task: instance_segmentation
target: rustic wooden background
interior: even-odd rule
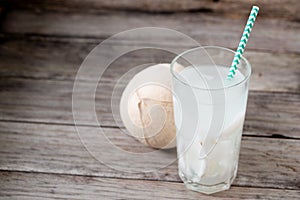
[[[300,2],[296,0],[238,0],[122,0],[45,0],[41,1],[35,0],[0,0],[0,170],[0,199],[212,199],[216,198],[271,199],[300,199]],[[113,34],[136,27],[153,26],[171,28],[182,32],[194,38],[203,45],[216,45],[234,49],[237,45],[247,16],[252,4],[260,6],[261,10],[246,50],[245,55],[253,65],[253,69],[237,179],[230,190],[209,196],[187,190],[178,177],[176,162],[165,168],[151,173],[127,173],[115,170],[99,163],[84,149],[76,133],[72,113],[72,91],[74,78],[81,63],[85,57],[97,44]],[[134,152],[143,151],[147,148],[120,132],[110,113],[110,92],[117,78],[133,66],[150,60],[161,61],[169,61],[171,56],[152,51],[140,51],[128,55],[115,62],[111,70],[107,72],[102,91],[97,93],[97,113],[102,122],[102,126],[110,135],[110,139],[123,148]],[[82,126],[92,130],[95,125],[87,114],[82,116]],[[125,40],[111,43],[108,49],[131,44]],[[185,45],[176,41],[155,41],[162,45]],[[89,77],[85,77],[84,84],[89,84]],[[114,155],[122,162],[123,158]],[[176,153],[170,152],[175,157]]]

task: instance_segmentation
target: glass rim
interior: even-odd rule
[[[241,60],[242,60],[246,63],[246,67],[249,71],[245,77],[240,81],[236,83],[235,84],[220,88],[214,88],[210,89],[208,88],[204,88],[192,85],[180,79],[174,71],[174,66],[177,60],[184,55],[196,50],[203,49],[218,49],[227,51],[233,53],[234,56],[235,52],[235,51],[232,50],[224,47],[216,46],[200,46],[202,47],[198,47],[187,50],[181,53],[174,58],[171,63],[170,68],[171,73],[173,77],[183,84],[196,89],[200,90],[211,91],[215,91],[227,89],[238,86],[239,85],[245,82],[249,79],[252,72],[251,64],[249,62],[242,54],[241,56]],[[229,71],[229,68],[228,69]]]

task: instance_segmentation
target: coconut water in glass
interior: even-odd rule
[[[176,129],[176,133],[178,164],[179,175],[188,189],[208,194],[228,189],[235,178],[237,173],[240,146],[247,101],[249,80],[251,72],[251,67],[248,61],[242,56],[237,72],[235,76],[232,80],[228,80],[227,75],[235,52],[225,48],[212,46],[210,47],[201,47],[189,50],[176,57],[171,64],[171,72],[173,76],[173,96],[174,114]],[[173,70],[175,65],[182,66],[180,71]]]

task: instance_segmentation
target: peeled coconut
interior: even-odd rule
[[[172,148],[176,146],[176,131],[174,121],[173,106],[171,85],[172,77],[170,71],[170,64],[156,64],[158,65],[151,66],[143,70],[134,76],[125,89],[122,95],[120,103],[120,114],[124,125],[130,134],[143,143],[151,147],[161,149]],[[174,67],[177,72],[184,68],[178,65]]]

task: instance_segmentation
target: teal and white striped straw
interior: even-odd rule
[[[248,41],[249,37],[255,21],[258,14],[259,9],[257,6],[253,6],[250,14],[246,25],[242,36],[238,47],[233,60],[227,77],[229,80],[233,78],[236,73],[237,68],[238,70],[238,65],[240,62],[241,56],[244,52],[244,50]]]

